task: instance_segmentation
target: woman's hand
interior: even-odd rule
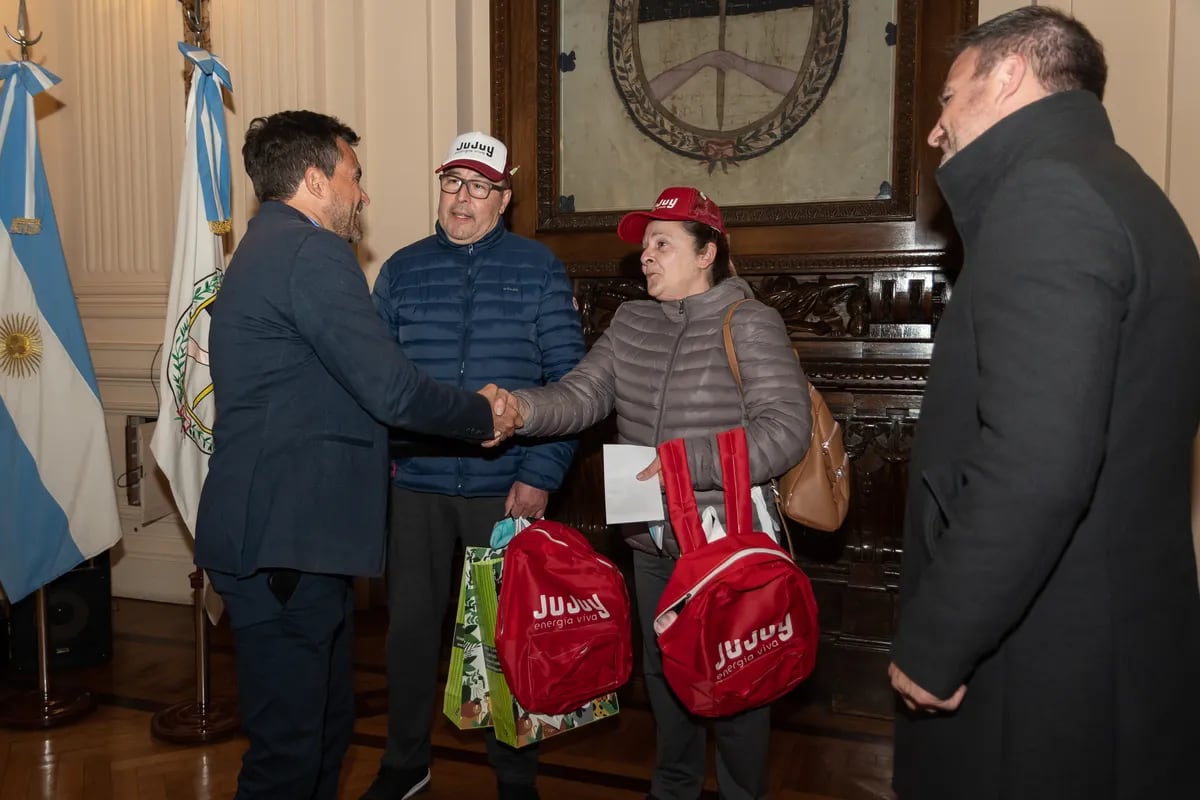
[[[661,473],[662,467],[660,457],[656,456],[652,463],[636,475],[638,480],[645,481],[657,475],[660,483],[660,488],[664,484]]]

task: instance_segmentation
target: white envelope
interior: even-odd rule
[[[652,463],[657,456],[656,448],[647,446],[612,444],[604,444],[603,451],[606,521],[610,524],[647,521],[660,521],[665,518],[660,484],[657,476],[645,481],[639,481],[636,475]]]

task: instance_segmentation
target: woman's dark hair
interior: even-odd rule
[[[695,242],[696,253],[701,253],[710,242],[716,246],[716,254],[712,264],[710,273],[712,287],[735,274],[731,263],[728,240],[727,236],[709,225],[691,220],[684,220],[683,225]]]
[[[257,199],[261,202],[272,200],[287,200],[295,194],[308,167],[315,166],[331,178],[341,155],[337,143],[340,138],[352,147],[358,144],[360,138],[353,130],[334,117],[305,110],[281,112],[252,120],[249,126],[242,151],[246,171],[251,179]]]

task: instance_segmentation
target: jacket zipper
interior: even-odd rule
[[[540,534],[551,542],[569,549],[572,546],[567,542],[557,539],[552,534],[540,529],[529,531]],[[605,561],[602,557],[597,555],[586,557],[600,566],[612,568],[611,564]]]
[[[659,400],[653,438],[655,447],[659,442],[664,411],[666,394],[673,371],[675,360],[681,345],[683,336],[686,330],[687,322],[686,310],[682,299],[678,303],[678,313],[683,318],[683,322],[673,347],[664,379]]]
[[[683,323],[672,349],[664,379],[658,404],[657,413],[653,435],[653,443],[656,448],[661,436],[661,429],[664,411],[666,394],[673,371],[674,365],[687,325],[686,309],[683,300],[678,300],[678,314],[683,317]],[[669,518],[663,521],[664,528],[663,541],[664,546],[658,548],[661,552],[665,552],[665,532],[669,525]],[[671,535],[675,535],[672,528]],[[653,544],[653,535],[650,540]],[[678,548],[678,539],[676,543]]]
[[[654,629],[658,631],[658,621],[669,613],[674,612],[677,616],[691,599],[708,584],[739,561],[749,556],[763,554],[771,556],[778,560],[791,561],[778,550],[765,548],[745,548],[735,552],[721,562],[706,574],[677,600],[666,606],[668,610],[655,618]]]
[[[473,257],[475,247],[473,243],[467,246],[468,264],[468,269],[464,295],[464,307],[462,332],[460,336],[460,367],[458,388],[464,389],[467,338],[473,309],[473,285],[476,274],[476,267]],[[459,493],[463,492],[463,458],[456,458],[456,486]]]

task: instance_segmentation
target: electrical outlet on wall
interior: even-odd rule
[[[126,491],[128,505],[141,509],[140,526],[145,526],[175,511],[167,479],[158,466],[150,446],[156,424],[156,418],[128,416],[126,420],[126,456],[125,460],[126,470],[123,481]]]

